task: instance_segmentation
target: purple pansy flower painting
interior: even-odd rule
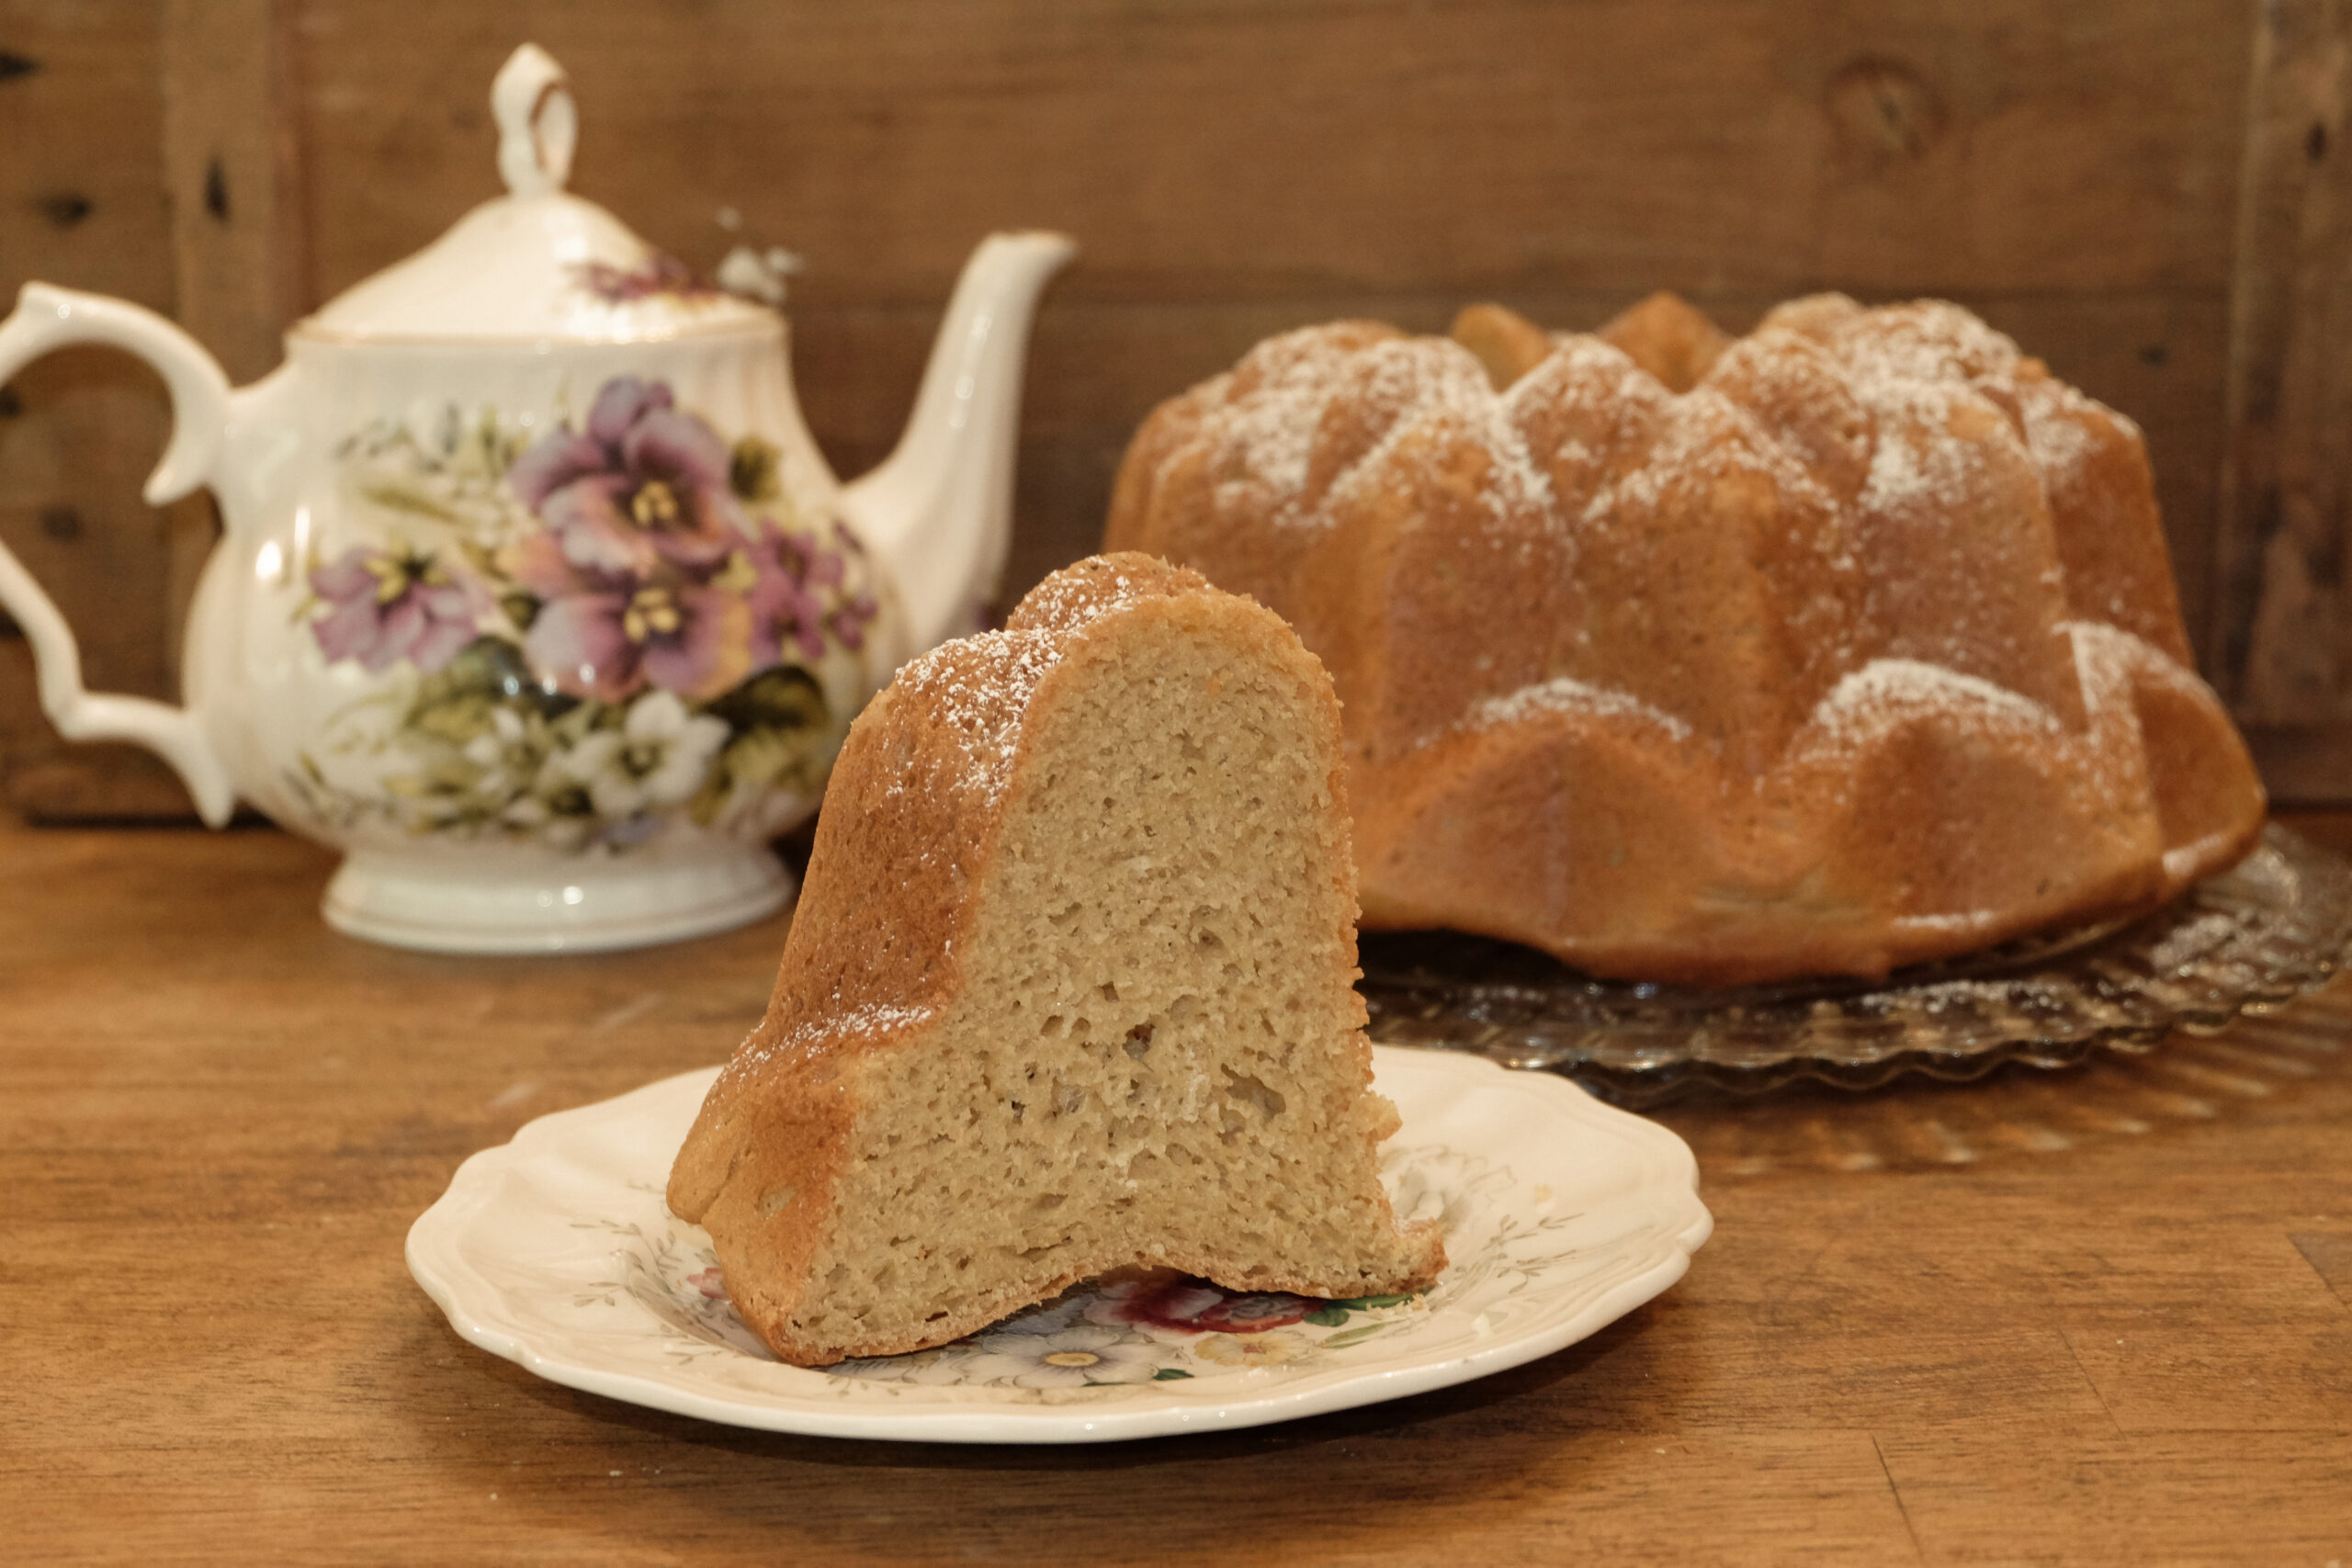
[[[742,592],[724,583],[658,567],[641,575],[626,570],[582,570],[571,561],[554,535],[540,534],[526,538],[502,558],[514,581],[541,602],[523,643],[529,662],[561,692],[610,703],[624,702],[650,685],[698,701],[715,697],[748,674],[753,659],[752,605]]]
[[[751,525],[729,488],[729,446],[708,423],[674,408],[668,386],[630,377],[608,381],[594,401],[583,430],[552,432],[526,451],[507,476],[518,498],[548,525],[571,561],[583,569],[646,573],[665,563],[690,570],[714,568],[744,544]]]
[[[438,670],[473,638],[478,621],[490,606],[489,596],[477,581],[427,552],[354,547],[309,574],[311,590],[328,608],[311,623],[320,647],[330,660],[355,659],[370,673],[379,673],[403,660],[426,672]]]
[[[817,658],[830,640],[853,650],[864,649],[865,624],[875,618],[878,605],[870,592],[843,592],[849,551],[826,551],[816,535],[793,535],[766,521],[746,554],[752,579],[748,595],[754,613],[754,657],[764,663],[793,657]]]
[[[777,451],[753,436],[729,439],[659,380],[619,376],[598,388],[582,417],[536,432],[483,415],[372,425],[346,444],[356,518],[379,520],[376,543],[355,544],[308,572],[307,617],[322,657],[378,675],[408,672],[389,737],[344,736],[330,755],[396,753],[407,766],[364,787],[337,784],[311,756],[291,783],[328,819],[379,813],[422,832],[502,836],[618,852],[649,840],[675,818],[728,828],[767,820],[775,801],[813,798],[865,684],[869,628],[880,611],[864,552],[837,521],[804,518],[778,481]]]
[[[665,254],[652,253],[629,268],[604,262],[586,262],[577,271],[578,281],[590,294],[608,303],[621,304],[650,298],[665,297],[687,300],[707,299],[721,294],[720,289],[700,278],[687,264]]]

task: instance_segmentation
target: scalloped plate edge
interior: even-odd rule
[[[1262,1396],[1217,1402],[1165,1400],[1110,1406],[982,1405],[949,1408],[859,1409],[809,1400],[714,1397],[684,1382],[594,1366],[537,1344],[528,1330],[476,1311],[466,1288],[493,1289],[458,1252],[466,1224],[490,1207],[495,1178],[528,1156],[554,1152],[571,1130],[626,1119],[681,1093],[692,1079],[696,1100],[717,1068],[676,1075],[609,1100],[534,1119],[503,1145],[476,1153],[460,1165],[447,1190],[411,1226],[405,1249],[408,1269],[462,1338],[549,1382],[639,1405],[727,1425],[801,1435],[892,1440],[1006,1444],[1100,1442],[1251,1427],[1363,1406],[1442,1389],[1521,1366],[1577,1343],[1664,1292],[1682,1278],[1714,1222],[1697,1194],[1697,1164],[1687,1145],[1668,1129],[1602,1102],[1562,1077],[1513,1073],[1488,1060],[1452,1052],[1374,1045],[1376,1086],[1397,1100],[1410,1134],[1413,1077],[1464,1079],[1471,1092],[1504,1092],[1523,1103],[1532,1089],[1562,1120],[1610,1135],[1641,1166],[1645,1188],[1665,1190],[1683,1213],[1637,1238],[1653,1246],[1640,1268],[1555,1318],[1532,1324],[1485,1348],[1380,1371],[1333,1370]]]

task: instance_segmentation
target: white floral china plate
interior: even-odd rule
[[[706,1232],[669,1214],[662,1198],[668,1169],[716,1070],[682,1074],[607,1101],[533,1121],[509,1144],[474,1155],[408,1235],[409,1269],[465,1339],[560,1383],[639,1404],[733,1425],[811,1435],[922,1441],[1046,1443],[1102,1441],[1262,1424],[1415,1394],[1521,1365],[1585,1337],[1671,1286],[1712,1230],[1690,1149],[1667,1129],[1599,1102],[1568,1082],[1455,1054],[1375,1046],[1377,1086],[1398,1105],[1404,1127],[1385,1151],[1384,1172],[1401,1215],[1441,1217],[1452,1262],[1437,1284],[1420,1295],[1326,1302],[1273,1294],[1241,1295],[1168,1274],[1096,1281],[944,1348],[811,1371],[779,1363],[734,1316]]]

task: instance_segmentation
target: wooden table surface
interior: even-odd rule
[[[956,1448],[795,1438],[706,1425],[562,1389],[461,1342],[404,1270],[402,1236],[463,1157],[536,1117],[722,1057],[763,1009],[786,919],[673,948],[594,958],[465,961],[384,950],[329,933],[315,915],[329,857],[275,831],[0,830],[0,1559],[280,1561],[1564,1562],[2352,1562],[2352,987],[2339,987],[2222,1035],[2061,1075],[2019,1070],[1980,1084],[1689,1105],[1661,1113],[1697,1150],[1718,1230],[1680,1286],[1586,1342],[1531,1366],[1446,1392],[1283,1426],[1091,1449]],[[2352,843],[2352,819],[2308,825]]]

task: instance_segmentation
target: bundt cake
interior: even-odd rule
[[[1600,976],[1719,985],[1820,974],[1871,976],[2069,920],[2151,908],[2250,848],[2266,808],[2248,755],[2211,692],[2192,673],[2141,434],[2130,420],[2067,386],[1962,308],[1934,301],[1872,309],[1834,294],[1786,303],[1736,342],[1671,295],[1648,299],[1595,335],[1550,333],[1498,307],[1473,307],[1444,339],[1355,321],[1288,333],[1151,414],[1119,471],[1105,547],[1155,553],[1277,610],[1329,668],[1341,700],[1366,928],[1452,928],[1529,943]]]
[[[1355,966],[1355,894],[1337,704],[1327,673],[1273,614],[1152,559],[1130,556],[1088,560],[1046,580],[1023,602],[1005,630],[951,643],[908,665],[857,720],[839,758],[768,1014],[717,1080],[674,1165],[667,1197],[675,1213],[708,1227],[737,1311],[784,1359],[808,1366],[942,1344],[1097,1273],[1133,1264],[1171,1267],[1234,1289],[1346,1298],[1418,1289],[1444,1264],[1434,1225],[1397,1226],[1377,1178],[1376,1147],[1397,1125],[1393,1107],[1374,1092]]]

